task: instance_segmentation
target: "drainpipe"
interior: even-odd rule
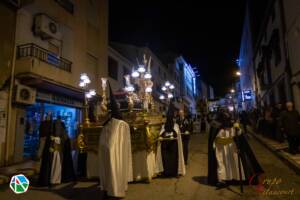
[[[14,33],[13,42],[14,40],[13,54],[11,70],[10,78],[9,93],[7,105],[8,110],[7,111],[7,119],[5,139],[5,150],[4,157],[5,155],[5,160],[4,164],[5,166],[9,164],[9,146],[8,142],[9,142],[8,138],[11,128],[11,120],[12,106],[13,90],[15,79],[15,70],[16,52],[16,44],[15,40],[16,36],[16,29],[15,29]],[[15,23],[15,27],[16,27],[17,14],[16,13]]]

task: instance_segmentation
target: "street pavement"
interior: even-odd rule
[[[255,186],[244,186],[244,193],[241,195],[239,186],[231,186],[218,190],[214,187],[207,185],[206,181],[207,171],[207,146],[208,134],[199,134],[191,136],[190,151],[190,156],[189,163],[187,167],[187,173],[184,177],[176,178],[157,178],[152,180],[150,184],[146,183],[130,183],[125,200],[216,200],[224,200],[228,199],[232,200],[245,199],[276,199],[281,200],[283,199],[300,200],[300,176],[296,175],[294,171],[289,168],[279,159],[267,149],[249,135],[248,138],[250,144],[255,153],[258,160],[261,164],[266,173],[265,180],[271,184],[266,185],[262,192],[259,192]],[[7,187],[0,188],[0,200],[21,199],[35,200],[85,199],[89,200],[96,199],[104,199],[104,194],[100,190],[97,181],[92,181],[88,182],[83,182],[64,184],[50,188],[39,188],[32,186],[27,193],[16,195]],[[279,192],[284,193],[280,196]]]

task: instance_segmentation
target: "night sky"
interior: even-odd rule
[[[234,81],[234,72],[237,68],[235,60],[237,59],[239,52],[241,36],[245,10],[245,0],[206,0],[196,1],[186,0],[182,1],[156,0],[141,0],[137,1],[129,0],[124,1],[120,0],[110,0],[110,14],[109,29],[110,41],[120,42],[150,47],[158,56],[168,52],[172,52],[183,55],[189,63],[199,68],[201,78],[213,85],[218,96],[224,95],[232,85]]]

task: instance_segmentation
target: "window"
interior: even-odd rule
[[[108,57],[108,73],[109,77],[114,78],[112,79],[118,80],[118,62],[114,59],[112,57]]]
[[[53,53],[57,55],[60,55],[60,48],[58,44],[55,44],[51,42],[48,42],[48,50]]]

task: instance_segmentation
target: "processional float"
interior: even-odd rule
[[[126,82],[125,93],[127,103],[127,107],[121,109],[124,121],[125,121],[130,125],[133,166],[134,181],[150,181],[156,174],[156,150],[162,125],[165,121],[163,115],[156,110],[152,94],[152,89],[153,85],[151,71],[151,56],[148,60],[144,54],[142,65],[138,62],[137,69],[133,68],[132,74],[124,77]],[[103,124],[108,118],[109,114],[107,92],[107,78],[101,78],[102,86],[102,100],[100,104],[100,113],[97,122],[90,122],[88,118],[88,100],[89,96],[85,95],[84,117],[83,122],[79,127],[79,133],[77,139],[77,145],[81,156],[85,155],[87,168],[87,177],[92,177],[97,176],[96,168],[102,166],[93,166],[93,169],[89,168],[89,164],[95,165],[95,159],[97,159],[98,144],[99,138]]]

